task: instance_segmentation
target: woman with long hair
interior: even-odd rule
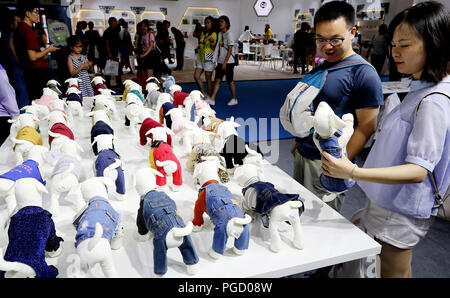
[[[198,52],[195,71],[194,72],[194,78],[198,86],[207,99],[209,99],[212,94],[213,89],[212,74],[216,65],[213,61],[215,48],[217,44],[217,33],[214,27],[214,17],[208,16],[205,20],[205,28],[200,35]],[[207,84],[207,88],[208,92],[206,92],[204,87],[201,78],[202,73],[205,73],[205,77]]]

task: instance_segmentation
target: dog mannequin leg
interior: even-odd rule
[[[109,252],[103,261],[100,262],[100,265],[105,276],[105,277],[110,278],[116,278],[117,276],[117,275],[113,262],[112,256],[110,252]]]
[[[19,165],[23,163],[24,161],[22,152],[18,150],[17,146],[16,149],[16,153],[15,151],[16,161],[16,165]]]
[[[270,249],[274,252],[279,252],[281,248],[281,239],[278,230],[279,227],[281,222],[273,219],[273,217],[270,221],[269,225],[270,241]]]
[[[50,202],[50,206],[49,211],[54,217],[58,216],[59,212],[59,202],[58,202],[60,195],[60,193],[55,190],[51,192]]]
[[[302,228],[300,222],[300,218],[299,218],[297,209],[294,210],[298,214],[293,214],[290,216],[289,222],[293,228],[294,233],[293,244],[297,249],[303,249],[303,237]]]
[[[7,206],[8,214],[10,217],[13,213],[16,207],[17,206],[15,197],[14,193],[10,192],[5,197],[6,204]]]

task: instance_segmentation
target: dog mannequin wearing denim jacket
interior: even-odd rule
[[[28,159],[23,163],[19,165],[7,172],[0,175],[0,196],[5,198],[6,203],[8,211],[8,216],[14,213],[16,207],[15,188],[15,182],[23,178],[33,178],[45,185],[43,168],[45,159],[45,155],[48,150],[46,147],[38,145],[34,145],[30,150],[28,154]]]
[[[308,127],[314,127],[315,132],[314,133],[313,139],[316,146],[321,153],[324,150],[336,158],[341,158],[342,154],[346,154],[346,146],[352,135],[354,130],[353,127],[354,120],[353,115],[349,113],[342,116],[342,119],[338,117],[327,103],[323,100],[318,106],[313,116],[308,117]],[[323,187],[329,191],[335,193],[342,192],[353,186],[355,182],[349,179],[341,179],[329,177],[322,173],[320,176],[320,182]]]
[[[234,200],[232,193],[224,186],[219,184],[219,178],[217,172],[218,168],[222,167],[218,158],[214,156],[202,157],[205,161],[196,165],[193,176],[195,182],[197,180],[202,187],[199,190],[199,195],[196,201],[194,210],[193,229],[196,232],[200,231],[203,224],[204,224],[203,213],[206,212],[214,225],[214,232],[213,245],[208,253],[212,259],[219,259],[225,251],[228,238],[231,237],[235,238],[233,250],[237,255],[242,255],[248,247],[250,235],[249,224],[251,221],[251,217],[243,213],[241,209]]]
[[[9,242],[4,257],[2,251],[0,251],[0,271],[4,271],[4,277],[14,277],[23,278],[27,277],[48,278],[55,278],[58,274],[57,268],[51,265],[47,265],[44,257],[56,257],[60,254],[62,249],[59,243],[64,240],[56,235],[55,226],[50,213],[42,208],[42,193],[47,193],[45,186],[33,178],[24,178],[16,181],[15,194],[17,201],[18,210],[10,219],[8,233]],[[0,272],[0,276],[3,276],[3,272]]]
[[[115,186],[109,178],[103,177],[95,177],[85,180],[81,185],[81,191],[84,198],[88,204],[74,216],[73,224],[77,232],[75,239],[75,246],[80,257],[81,261],[81,277],[87,276],[89,269],[98,263],[101,267],[105,277],[117,277],[117,273],[114,264],[112,256],[111,249],[115,250],[122,247],[123,229],[120,214],[112,207],[108,201],[108,194],[107,190]]]
[[[141,198],[136,222],[138,229],[136,236],[137,240],[142,241],[148,241],[153,234],[153,247],[154,273],[158,276],[163,276],[167,271],[167,250],[173,248],[179,248],[180,252],[187,267],[188,274],[196,274],[198,271],[198,258],[190,236],[193,227],[192,222],[188,222],[186,226],[182,219],[178,214],[175,202],[163,192],[157,191],[157,187],[155,175],[162,176],[161,173],[151,168],[144,168],[137,171],[134,176],[135,184],[136,189]]]
[[[59,154],[58,158],[54,161],[53,165],[54,167],[51,176],[52,179],[50,185],[50,206],[49,210],[55,217],[59,215],[59,202],[60,196],[64,193],[72,197],[71,202],[76,212],[78,212],[85,204],[80,188],[80,183],[86,179],[86,175],[83,166],[79,160],[69,155],[63,154]]]
[[[300,213],[303,211],[304,205],[302,201],[298,199],[299,194],[286,194],[278,192],[271,183],[263,182],[265,180],[261,168],[254,164],[245,164],[236,168],[234,175],[235,178],[239,184],[244,187],[242,191],[244,196],[242,204],[242,208],[244,212],[254,212],[259,215],[264,216],[269,222],[263,221],[264,226],[269,229],[270,237],[270,249],[274,252],[279,252],[281,248],[281,237],[278,229],[286,220],[292,226],[294,235],[293,240],[293,246],[298,249],[303,249],[303,235],[300,222]],[[270,194],[269,198],[266,196]]]
[[[70,121],[74,121],[73,120],[74,115],[77,115],[79,117],[83,117],[82,100],[81,91],[75,87],[71,87],[67,89],[66,95],[67,111]]]

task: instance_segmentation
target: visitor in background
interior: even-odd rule
[[[264,44],[268,44],[272,42],[273,34],[272,36],[272,31],[269,24],[265,24],[264,37]]]
[[[155,58],[153,51],[156,51],[155,46],[155,38],[154,33],[149,31],[148,23],[144,22],[141,22],[139,28],[140,28],[136,46],[136,56],[138,65],[138,69],[137,76],[147,79],[149,76],[153,76],[154,70],[158,61],[154,60],[160,58]]]
[[[355,37],[353,38],[352,43],[352,47],[354,52],[358,54],[362,53],[361,52],[361,48],[362,36],[360,32],[359,33],[359,29],[358,25],[354,25],[354,26],[356,29]]]
[[[325,152],[322,158],[322,170],[324,174],[332,177],[357,180],[368,199],[361,221],[365,231],[381,244],[381,278],[412,278],[411,262],[414,248],[425,236],[429,230],[437,213],[435,190],[432,184],[430,175],[434,175],[439,193],[443,195],[450,185],[450,98],[442,94],[427,95],[430,91],[437,90],[450,94],[450,13],[440,2],[421,2],[397,14],[390,23],[388,41],[399,72],[412,76],[410,91],[400,104],[385,119],[380,133],[367,158],[363,168],[359,168],[343,155],[341,159],[336,159]]]
[[[71,77],[80,79],[82,81],[78,84],[83,98],[88,97],[93,97],[94,93],[88,71],[92,64],[92,62],[87,59],[85,55],[82,54],[83,46],[82,41],[79,37],[74,35],[68,38],[67,43],[71,51],[71,53],[67,59],[68,68],[70,73]]]
[[[293,73],[296,74],[298,73],[297,66],[298,68],[299,60],[302,70],[302,74],[305,74],[306,56],[306,48],[308,35],[311,29],[311,27],[308,23],[304,22],[301,25],[300,29],[295,32],[293,42],[293,50],[294,54],[293,67]]]
[[[201,34],[202,33],[204,29],[202,25],[199,23],[198,22],[195,26],[195,28],[192,34],[193,37],[197,39],[197,45],[194,51],[195,51],[195,54],[198,54],[198,50],[200,42],[200,38]]]
[[[215,80],[213,92],[210,99],[206,101],[211,105],[215,105],[215,98],[219,90],[222,79],[225,76],[232,95],[232,99],[226,105],[234,105],[239,104],[236,95],[236,87],[234,81],[234,75],[235,59],[238,59],[235,56],[235,41],[232,36],[230,30],[230,19],[226,16],[221,16],[219,19],[219,26],[218,43],[215,50],[213,62],[217,60],[217,66],[215,70]]]
[[[92,62],[91,66],[90,71],[95,73],[95,65],[99,66],[100,62],[100,52],[99,48],[100,40],[100,35],[98,31],[94,29],[94,24],[92,21],[88,22],[88,29],[85,33],[85,37],[87,41],[87,56],[88,60]]]
[[[197,58],[196,63],[196,67],[194,73],[194,78],[200,90],[207,100],[210,100],[213,92],[213,88],[212,75],[215,68],[214,54],[218,39],[216,28],[214,28],[214,20],[212,16],[208,16],[204,22],[205,29],[201,34],[199,41],[199,46]],[[207,93],[205,90],[203,82],[201,76],[204,71],[207,84]]]
[[[184,65],[184,53],[186,42],[185,42],[183,33],[181,31],[174,27],[173,28],[172,26],[171,31],[174,36],[176,45],[176,55],[177,65],[175,69],[176,70],[182,70]]]
[[[125,68],[129,69],[129,72],[132,73],[132,69],[130,63],[130,56],[132,49],[132,45],[131,36],[128,30],[128,23],[124,19],[120,19],[119,21],[121,29],[119,35],[121,43],[120,44],[120,51],[121,55],[120,60],[120,69]]]
[[[20,13],[19,15],[22,19],[17,29],[14,40],[17,56],[24,70],[24,77],[27,88],[30,101],[39,98],[42,94],[42,87],[47,85],[48,80],[53,79],[53,75],[49,68],[48,61],[48,54],[60,50],[52,44],[43,50],[42,51],[32,25],[39,22],[39,12],[37,7],[32,7],[36,5],[26,4],[20,8]]]
[[[119,51],[120,43],[119,30],[120,30],[117,19],[114,17],[110,17],[108,20],[109,27],[105,31],[103,34],[103,39],[105,43],[105,47],[107,56],[107,59],[113,60],[119,63]],[[122,71],[120,67],[118,71],[118,76],[116,76],[116,92],[121,94],[123,88],[121,74],[122,76]],[[106,75],[105,76],[105,83],[107,88],[111,89],[111,77]]]
[[[19,16],[12,11],[10,11],[7,18],[7,31],[5,31],[5,44],[1,44],[7,48],[7,59],[9,72],[10,84],[14,87],[16,96],[17,102],[19,109],[29,104],[30,100],[28,96],[27,88],[24,79],[24,73],[15,49],[14,40],[14,34],[21,20]]]
[[[369,48],[367,56],[371,55],[370,56],[371,62],[377,71],[380,76],[381,74],[386,57],[388,53],[388,45],[387,40],[388,28],[386,24],[381,24],[378,29],[377,34],[373,37],[371,47]]]
[[[238,40],[239,44],[239,49],[242,49],[243,47],[243,43],[245,42],[249,43],[254,37],[250,30],[248,25],[247,24],[244,28],[244,31],[240,36]]]

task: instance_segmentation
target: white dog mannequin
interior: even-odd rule
[[[160,91],[160,87],[155,83],[151,82],[149,84],[148,82],[146,86],[147,96],[146,98],[147,104],[150,108],[155,109],[157,104],[158,98],[161,93]]]
[[[79,160],[83,159],[82,158],[80,154],[84,152],[84,149],[75,141],[65,136],[60,134],[54,133],[50,131],[48,135],[54,137],[53,141],[52,142],[51,151],[58,151],[64,154],[66,154],[74,157]]]
[[[96,85],[105,83],[105,79],[103,77],[99,76],[95,76],[91,81],[92,84],[93,82],[94,86]]]
[[[289,222],[293,229],[294,234],[293,241],[293,246],[298,249],[303,249],[303,235],[300,222],[299,210],[303,205],[302,201],[295,200],[291,200],[282,204],[276,205],[269,213],[270,219],[269,223],[270,243],[270,249],[274,252],[279,252],[281,248],[281,238],[278,229],[285,221]],[[235,169],[234,176],[239,185],[246,187],[256,182],[265,181],[261,168],[253,164],[245,164]],[[243,210],[247,212],[252,211],[256,208],[256,196],[252,196],[253,188],[249,188],[245,194],[243,202]]]
[[[123,229],[119,218],[119,222],[110,243],[107,238],[102,237],[104,233],[104,230],[101,223],[97,222],[95,224],[95,234],[91,237],[85,239],[80,242],[77,247],[77,253],[79,254],[81,261],[81,277],[87,276],[89,268],[90,268],[99,263],[106,278],[113,278],[117,277],[117,273],[114,264],[111,252],[111,249],[116,250],[122,247]],[[87,201],[95,197],[100,197],[107,200],[108,196],[107,188],[109,189],[114,186],[113,182],[108,178],[104,177],[93,177],[81,183],[81,191],[84,198]],[[90,206],[86,204],[86,208],[81,210],[74,218],[74,223],[77,219],[82,221],[84,213]],[[81,226],[88,223],[81,222]]]
[[[32,178],[24,178],[16,181],[15,194],[17,201],[17,211],[25,207],[34,206],[42,208],[42,193],[48,193],[44,185]],[[3,253],[0,249],[0,271],[6,271],[5,277],[16,278],[36,277],[36,271],[29,265],[19,262],[15,262],[5,261],[3,257]],[[53,251],[45,251],[45,257],[56,257],[62,252],[62,247],[60,244],[58,249]],[[39,251],[36,251],[37,255],[36,254],[35,259],[44,258],[44,254]],[[33,242],[30,246],[36,245]],[[42,239],[42,241],[46,241],[46,239]]]
[[[139,195],[140,196],[145,195],[151,191],[158,189],[156,182],[155,175],[163,176],[161,173],[154,169],[150,168],[145,168],[137,170],[134,176],[134,184]],[[188,235],[192,232],[193,227],[192,222],[188,222],[184,228],[178,227],[174,227],[166,234],[165,242],[167,249],[176,248],[180,247],[184,240],[184,237]],[[148,241],[152,237],[152,233],[149,231],[146,235],[141,235],[136,231],[136,239],[139,241]],[[198,273],[198,263],[191,265],[186,265],[188,273],[192,275]],[[161,277],[165,275],[163,275],[157,275]]]
[[[82,82],[82,80],[78,78],[70,78],[66,80],[65,83],[68,84],[69,87],[73,86],[77,86],[77,87],[79,86],[79,82]]]
[[[139,116],[142,111],[144,108],[144,106],[142,102],[135,94],[131,93],[130,92],[127,96],[126,103],[125,114],[127,118],[130,122],[129,126],[129,130],[133,135],[137,135],[139,130],[138,123],[139,125],[140,120]]]
[[[25,112],[26,114],[30,114],[35,116],[39,118],[39,120],[42,119],[47,116],[50,112],[47,106],[37,104],[35,101],[32,101],[30,105],[25,106],[20,109],[21,110]]]
[[[101,121],[105,122],[107,124],[112,127],[112,123],[111,119],[108,115],[108,113],[106,109],[99,109],[94,111],[86,113],[87,118],[88,117],[92,117],[92,124],[93,126],[96,122]]]
[[[55,91],[47,87],[43,88],[43,95],[48,95],[50,96],[55,100],[59,99],[59,94]]]
[[[207,156],[201,158],[205,161],[196,165],[194,171],[193,175],[194,181],[198,181],[200,185],[204,185],[207,181],[212,180],[220,181],[218,174],[218,168],[226,169],[221,166],[220,161],[216,156]],[[236,239],[240,237],[244,230],[244,225],[251,223],[251,217],[246,213],[244,218],[236,217],[231,218],[228,222],[226,228],[227,233],[228,237],[232,237]],[[208,253],[213,259],[217,259],[222,256],[211,248]],[[246,251],[239,249],[233,246],[233,250],[236,254],[241,255]],[[202,226],[195,226],[194,224],[193,231],[198,233],[202,228]]]
[[[73,100],[69,100],[71,101],[66,101],[67,107],[67,111],[70,121],[72,121],[74,115],[78,115],[76,116],[81,117],[83,116],[83,112],[82,105],[79,101]],[[69,96],[69,95],[74,93],[78,95],[81,94],[81,91],[75,87],[71,87],[67,89],[66,95]]]
[[[30,126],[36,129],[37,129],[40,120],[39,119],[35,114],[26,113],[22,113],[24,114],[21,114],[17,117],[13,119],[9,119],[7,123],[12,123],[10,130],[10,135],[12,136],[16,136],[21,128],[25,127],[26,126]]]
[[[94,96],[95,104],[95,109],[92,111],[94,112],[98,111],[100,109],[105,109],[107,113],[109,118],[117,120],[119,119],[118,114],[116,107],[115,100],[111,95],[99,94],[101,95],[98,95]]]

